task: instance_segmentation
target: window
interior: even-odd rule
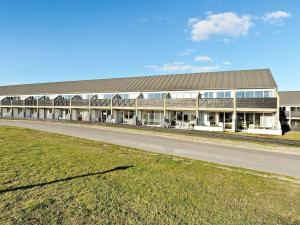
[[[120,94],[120,97],[123,99],[129,99],[129,95],[127,94]]]
[[[231,92],[227,91],[225,93],[225,98],[231,98]]]
[[[264,98],[268,98],[273,97],[272,91],[264,91]]]
[[[217,98],[224,98],[225,97],[225,93],[223,92],[217,92]]]
[[[246,91],[245,94],[245,98],[253,98],[254,96],[254,92],[252,91]]]
[[[179,121],[181,121],[183,116],[183,112],[177,112],[177,116],[176,120]]]
[[[103,97],[105,99],[111,99],[112,98],[112,94],[104,94]]]
[[[238,91],[237,94],[237,98],[244,98],[244,92],[242,91]]]
[[[129,119],[133,119],[134,117],[134,111],[129,111]]]
[[[255,91],[255,98],[263,98],[264,96],[264,92],[262,91]]]
[[[222,91],[221,92],[217,92],[216,94],[217,98],[231,98],[231,92],[229,91],[224,91],[226,92]]]
[[[164,93],[148,93],[147,96],[148,99],[153,99],[151,100],[156,99],[160,99],[164,98],[166,94]]]
[[[213,92],[205,92],[204,96],[206,97],[204,98],[213,98]]]
[[[215,125],[216,123],[216,113],[214,112],[209,112],[209,119],[210,125]]]

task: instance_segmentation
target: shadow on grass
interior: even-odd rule
[[[104,171],[92,173],[89,173],[76,176],[69,177],[52,181],[40,183],[29,185],[14,187],[9,188],[1,190],[0,189],[0,194],[5,194],[3,193],[11,192],[19,190],[25,190],[30,189],[36,187],[42,187],[48,185],[57,183],[62,182],[68,181],[79,178],[87,177],[96,175],[100,175],[116,171],[125,170],[134,166],[119,166],[112,169]]]

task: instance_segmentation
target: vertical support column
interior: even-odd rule
[[[198,92],[196,98],[196,125],[198,125],[199,121],[199,104],[200,94],[201,96],[200,92]]]
[[[111,98],[110,110],[111,112],[111,123],[112,123],[114,118],[113,117],[113,95]]]
[[[55,119],[55,99],[54,97],[52,104],[52,119]]]
[[[136,121],[136,125],[138,125],[138,101],[139,97],[143,94],[141,92],[135,99],[135,111]]]
[[[91,97],[89,97],[89,121],[92,122],[91,108]]]
[[[233,107],[232,122],[232,131],[235,132],[236,132],[236,122],[237,118],[236,103],[236,90],[234,90],[233,93]]]
[[[37,96],[37,119],[40,119],[39,110],[39,96]]]
[[[163,127],[167,126],[166,125],[166,100],[169,94],[168,92],[164,98],[163,107]]]
[[[24,99],[23,104],[23,118],[27,117],[26,116],[26,107],[25,100],[27,99]]]
[[[219,123],[219,112],[215,112],[215,123],[218,127]]]
[[[280,117],[280,98],[278,93],[276,89],[275,93],[277,100],[277,105],[276,116],[275,129],[280,130],[281,130]]]
[[[164,95],[163,104],[163,114],[165,120],[166,117],[166,99],[168,95],[167,93],[165,97]]]
[[[70,115],[70,122],[72,119],[72,99],[73,99],[71,96],[69,105]]]
[[[292,115],[291,110],[291,106],[289,109],[289,119],[288,117],[289,123],[288,121],[290,129],[292,128],[291,119]]]
[[[10,100],[11,104],[11,108],[10,106],[11,110],[10,113],[10,117],[13,117],[13,107],[12,102],[13,100],[12,99]]]

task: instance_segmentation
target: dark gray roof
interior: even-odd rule
[[[279,92],[280,101],[280,105],[283,106],[300,106],[300,91],[286,91],[284,92]]]
[[[256,70],[249,70],[201,73],[182,74],[170,75],[148,76],[122,78],[102,79],[93,80],[71,81],[47,83],[30,84],[6,86],[0,86],[0,95],[35,95],[52,94],[99,93],[122,92],[158,91],[191,90],[203,90],[226,89],[271,88],[278,88],[269,69],[260,69]]]

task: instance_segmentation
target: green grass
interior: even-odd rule
[[[154,154],[128,148],[59,135],[18,128],[0,127],[0,224],[135,224],[300,224],[300,185],[290,182],[248,174],[252,171],[231,168],[227,169],[218,168],[218,165],[204,162],[159,154]],[[107,171],[116,167],[130,165],[130,168],[99,174],[94,173]]]

